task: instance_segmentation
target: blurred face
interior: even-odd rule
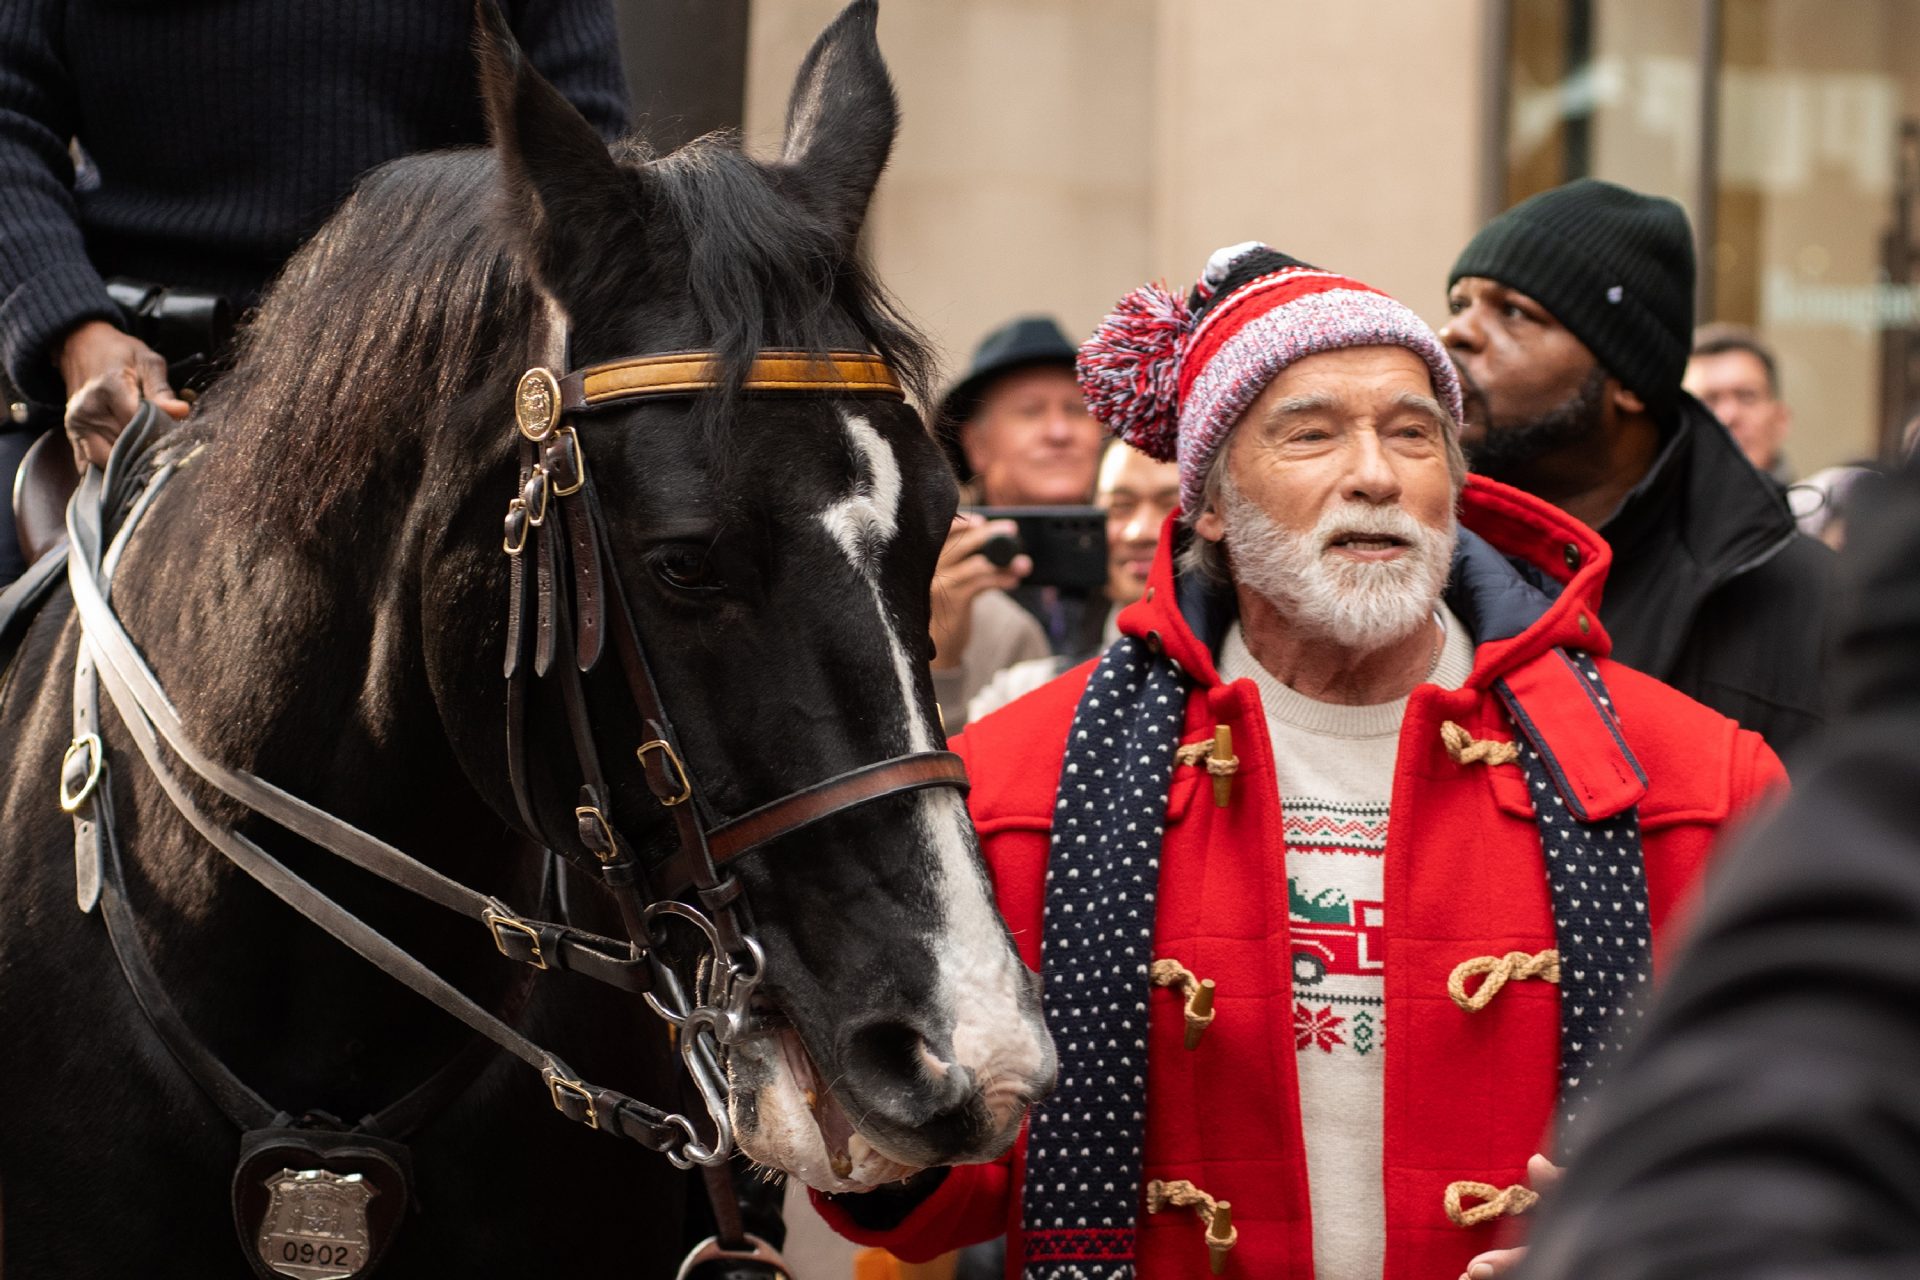
[[[1449,290],[1450,321],[1439,333],[1463,377],[1468,421],[1462,424],[1461,440],[1475,471],[1503,480],[1517,478],[1531,462],[1564,450],[1600,447],[1605,429],[1605,405],[1614,388],[1594,357],[1574,335],[1530,297],[1488,278],[1464,277]]]
[[[1736,350],[1691,357],[1683,381],[1684,388],[1703,402],[1726,427],[1742,451],[1757,469],[1768,470],[1775,464],[1790,424],[1790,414],[1784,403],[1777,399],[1763,362],[1751,352]]]
[[[1246,411],[1229,440],[1221,496],[1194,522],[1197,535],[1225,542],[1235,583],[1264,597],[1286,622],[1360,651],[1397,643],[1430,619],[1451,565],[1455,492],[1446,449],[1447,418],[1422,359],[1401,347],[1361,347],[1310,356],[1284,369]]]
[[[1110,445],[1101,464],[1095,502],[1106,510],[1109,556],[1108,599],[1115,604],[1130,604],[1144,594],[1161,527],[1179,504],[1179,476],[1177,464],[1159,462],[1120,441]]]
[[[979,481],[984,503],[996,506],[1064,505],[1085,503],[1093,490],[1101,443],[1101,430],[1088,412],[1072,371],[1056,366],[1040,366],[1003,375],[988,386],[974,415],[959,429],[962,448]]]

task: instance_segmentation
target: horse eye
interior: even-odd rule
[[[662,547],[651,555],[651,564],[656,574],[668,585],[681,591],[692,592],[708,592],[721,590],[725,585],[713,571],[705,549],[684,545]]]

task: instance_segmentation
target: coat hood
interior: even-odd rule
[[[1520,665],[1556,647],[1606,656],[1611,644],[1596,615],[1612,555],[1605,541],[1590,528],[1547,502],[1478,475],[1468,477],[1459,501],[1459,535],[1444,599],[1477,643],[1468,688],[1485,688]],[[1221,684],[1214,657],[1238,611],[1234,590],[1175,572],[1175,557],[1191,535],[1174,514],[1163,528],[1145,596],[1120,613],[1119,629],[1158,647],[1207,688]]]

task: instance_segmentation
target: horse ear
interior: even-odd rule
[[[888,158],[898,125],[898,106],[893,86],[876,40],[877,0],[855,0],[821,33],[800,67],[789,103],[782,162],[795,194],[834,228],[847,252],[853,251],[873,191]]]
[[[528,258],[539,283],[569,309],[595,290],[598,248],[633,237],[637,222],[636,177],[616,166],[605,143],[580,113],[532,66],[493,0],[475,0],[475,45],[488,130],[500,167],[506,221]]]

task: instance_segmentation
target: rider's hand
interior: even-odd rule
[[[68,334],[61,346],[58,362],[68,397],[64,424],[74,450],[76,466],[83,470],[89,463],[104,470],[114,441],[134,415],[143,397],[177,420],[186,417],[190,407],[169,385],[165,360],[148,346],[104,320],[84,321]]]
[[[976,515],[957,515],[938,559],[932,590],[932,615],[930,627],[936,650],[932,668],[949,671],[959,665],[970,636],[972,602],[988,589],[1011,590],[1033,569],[1030,557],[1018,554],[1004,569],[977,553],[995,535],[1017,536],[1018,527],[1010,520],[988,522]]]
[[[1524,1247],[1484,1252],[1471,1259],[1461,1280],[1493,1280],[1510,1275],[1519,1264],[1527,1251]],[[1542,1155],[1536,1154],[1528,1161],[1527,1172],[1532,1189],[1544,1194],[1559,1183],[1563,1175],[1563,1169],[1554,1165]]]

